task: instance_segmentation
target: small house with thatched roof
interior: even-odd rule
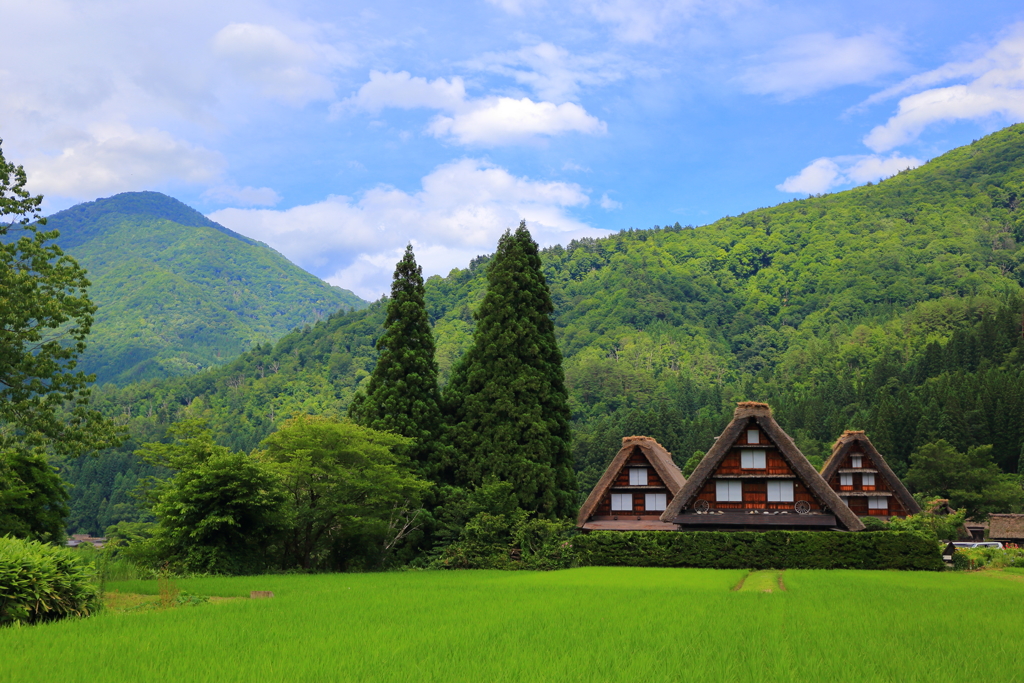
[[[661,522],[659,518],[686,481],[680,470],[672,460],[670,453],[653,438],[642,436],[623,437],[621,447],[581,508],[578,517],[578,527],[585,530],[607,529],[616,530],[676,530],[675,524]]]
[[[823,478],[858,517],[877,517],[883,521],[893,517],[904,517],[922,512],[920,506],[890,467],[863,431],[846,430],[837,440],[833,446],[831,455],[821,472]]]
[[[773,529],[864,530],[863,523],[828,485],[775,420],[767,403],[742,402],[737,405],[733,419],[717,439],[661,517],[662,521],[676,524],[681,530],[768,530]]]
[[[1003,542],[1005,544],[1013,544],[1024,547],[1024,514],[989,514],[988,536],[990,540]]]

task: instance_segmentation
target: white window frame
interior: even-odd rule
[[[874,473],[862,473],[861,476],[861,486],[876,486],[876,478]]]
[[[766,469],[766,451],[763,449],[741,449],[741,465],[742,469]]]
[[[648,472],[646,467],[629,467],[629,484],[635,486],[639,485],[644,486],[648,485]]]
[[[742,480],[716,479],[716,502],[743,502],[742,489]]]
[[[667,493],[645,493],[645,510],[650,511],[664,511],[667,506]]]
[[[840,473],[840,486],[853,486],[853,473]]]
[[[786,479],[778,480],[767,480],[767,502],[794,502],[794,480]]]
[[[884,510],[888,511],[888,497],[882,496],[872,496],[868,498],[868,508],[872,510]]]
[[[760,444],[760,431],[756,429],[747,430],[747,444]]]
[[[855,456],[851,456],[851,468],[860,468],[864,465],[862,464],[863,460],[862,456],[858,455],[853,455]]]
[[[614,512],[629,512],[633,511],[633,497],[632,493],[611,493],[611,510]],[[628,507],[623,507],[624,505],[628,505]]]

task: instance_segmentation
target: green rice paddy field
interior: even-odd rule
[[[251,590],[273,590],[274,599],[245,599],[134,613],[107,612],[85,620],[0,630],[0,681],[60,682],[325,681],[612,681],[624,683],[658,681],[1024,681],[1024,571],[956,573],[837,571],[788,571],[779,573],[688,569],[584,568],[557,572],[460,571],[193,579],[176,582],[183,592],[225,597],[248,596]],[[157,582],[122,582],[107,587],[122,593],[157,593]]]

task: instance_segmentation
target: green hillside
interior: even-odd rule
[[[756,210],[700,227],[657,227],[546,249],[543,255],[573,408],[575,457],[583,491],[594,483],[624,435],[645,434],[659,439],[682,464],[695,451],[705,451],[728,420],[735,400],[766,400],[809,458],[819,461],[844,428],[866,429],[900,475],[907,470],[910,452],[942,437],[961,450],[991,443],[994,459],[1005,472],[1017,472],[1024,442],[1024,340],[1020,334],[1024,302],[1024,126],[1019,124],[874,185]],[[124,415],[133,438],[115,457],[124,458],[138,442],[162,437],[167,425],[184,417],[206,417],[225,445],[250,450],[291,412],[341,412],[372,369],[385,308],[379,303],[357,312],[344,312],[249,351],[227,365],[192,377],[100,390],[96,403],[111,415]],[[474,310],[482,298],[487,257],[427,282],[427,300],[438,342],[438,360],[444,378],[471,340]],[[75,464],[65,472],[70,481],[98,481]],[[79,504],[75,515],[88,528],[91,513]],[[97,506],[111,488],[96,487]]]
[[[315,322],[342,308],[351,310],[367,304],[349,291],[328,285],[295,265],[265,245],[228,230],[175,199],[156,192],[134,192],[78,205],[49,217],[46,228],[60,231],[58,244],[87,270],[92,284],[90,295],[99,308],[82,365],[87,373],[96,373],[98,382],[118,383],[189,374],[223,363],[258,344],[273,342],[298,325]]]

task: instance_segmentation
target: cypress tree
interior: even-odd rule
[[[440,405],[434,337],[426,310],[421,266],[416,263],[412,247],[408,245],[402,260],[396,265],[383,333],[376,343],[379,356],[365,393],[357,394],[349,409],[349,415],[356,423],[378,430],[388,431],[417,440],[409,455],[424,475],[431,476],[435,469],[435,443],[444,426]]]
[[[445,393],[451,427],[447,443],[458,451],[451,469],[456,484],[475,487],[496,479],[513,483],[521,508],[548,517],[565,517],[574,513],[576,504],[576,481],[570,446],[569,408],[562,364],[551,317],[554,310],[537,247],[523,221],[515,232],[505,232],[487,271],[488,289],[477,313],[473,344],[454,369]]]

